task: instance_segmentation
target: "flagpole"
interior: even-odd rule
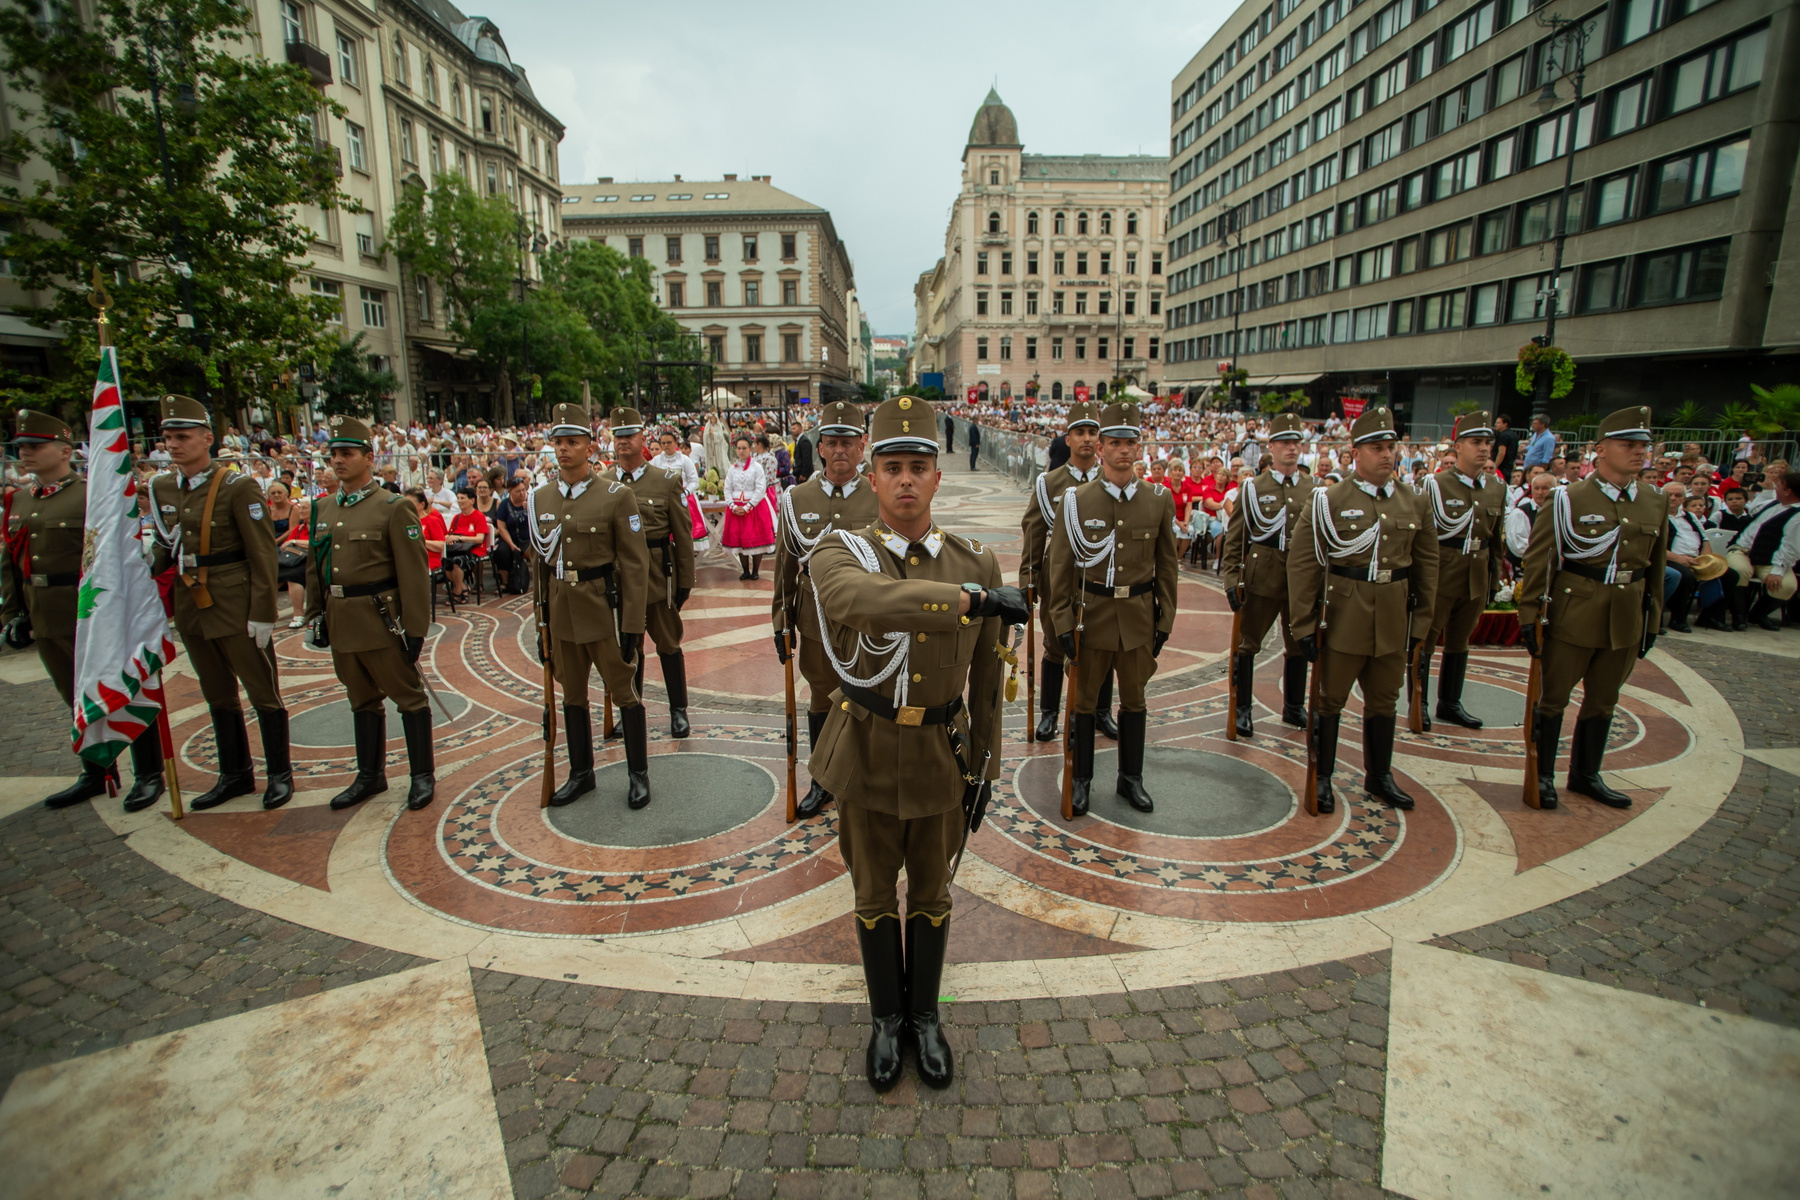
[[[175,821],[183,820],[184,813],[172,735],[168,719],[167,697],[165,693],[158,708],[157,721],[160,746],[164,764],[164,770],[171,801],[171,815]],[[89,302],[97,311],[96,321],[98,344],[103,351],[110,347],[110,325],[107,312],[113,302],[104,287],[100,268],[97,263],[93,269],[91,290],[88,297]],[[160,671],[157,679],[160,685]]]

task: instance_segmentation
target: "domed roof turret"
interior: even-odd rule
[[[996,89],[991,88],[973,121],[967,143],[971,147],[994,147],[1021,148],[1015,116],[999,96]]]

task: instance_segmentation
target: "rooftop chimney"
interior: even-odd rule
[[[614,177],[608,176],[606,177],[600,177],[597,181],[598,184],[612,184],[614,181]]]
[[[673,182],[678,183],[682,182],[682,176],[679,174],[675,174],[673,177]]]
[[[726,182],[736,182],[738,178],[736,174],[727,174],[722,178]]]

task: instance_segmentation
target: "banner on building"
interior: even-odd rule
[[[975,405],[978,401],[978,397],[979,393],[976,385],[968,385],[966,389],[966,402],[970,405]]]
[[[1079,403],[1087,403],[1090,401],[1091,391],[1087,385],[1083,385],[1077,384],[1073,389],[1075,401]]]
[[[1340,400],[1344,417],[1347,422],[1353,422],[1361,417],[1365,409],[1367,401],[1365,397],[1341,396]]]

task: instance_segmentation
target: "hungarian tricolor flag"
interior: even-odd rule
[[[102,348],[89,423],[86,537],[78,599],[72,740],[75,753],[98,766],[110,765],[138,734],[155,722],[163,705],[162,670],[175,653],[157,588],[141,549],[137,483],[128,439],[116,349]]]

